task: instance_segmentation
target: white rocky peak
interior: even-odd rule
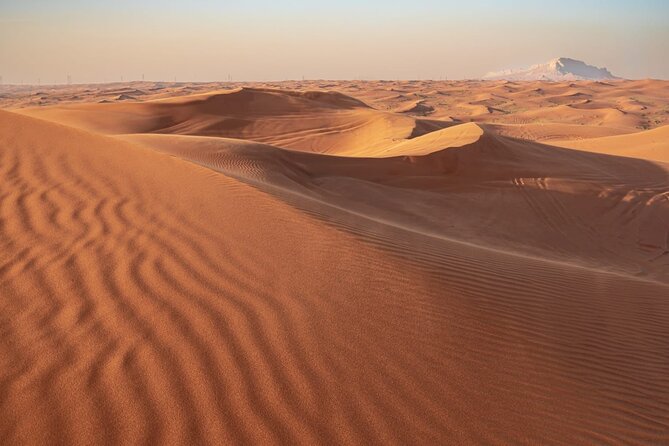
[[[544,80],[557,81],[580,80],[609,80],[620,79],[612,74],[605,68],[599,68],[571,58],[560,57],[543,64],[534,65],[526,69],[514,70],[506,70],[498,72],[492,72],[485,75],[482,79],[495,80],[503,79],[510,80]]]

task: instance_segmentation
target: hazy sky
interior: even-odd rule
[[[0,75],[5,83],[63,83],[70,73],[73,82],[110,81],[140,79],[143,73],[147,80],[222,80],[231,75],[234,80],[273,80],[307,78],[353,79],[464,78],[478,77],[491,70],[520,67],[562,56],[580,59],[594,65],[607,67],[616,75],[632,78],[669,78],[669,0],[553,0],[548,2],[519,0],[419,0],[403,1],[381,0],[276,1],[264,0],[224,1],[202,0],[179,1],[173,0],[0,0]]]

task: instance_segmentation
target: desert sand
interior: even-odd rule
[[[667,444],[669,435],[669,82],[647,80],[602,82],[414,81],[319,81],[268,83],[142,83],[68,86],[0,86],[0,283],[0,444]]]

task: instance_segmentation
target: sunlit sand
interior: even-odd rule
[[[553,82],[501,81],[320,81],[257,83],[155,83],[2,87],[0,118],[0,291],[0,439],[7,444],[662,444],[669,441],[669,114],[668,81]]]

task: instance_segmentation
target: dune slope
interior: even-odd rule
[[[662,162],[669,163],[669,125],[650,130],[633,134],[565,141],[556,141],[551,143],[559,146],[567,147],[599,153],[603,153]]]

